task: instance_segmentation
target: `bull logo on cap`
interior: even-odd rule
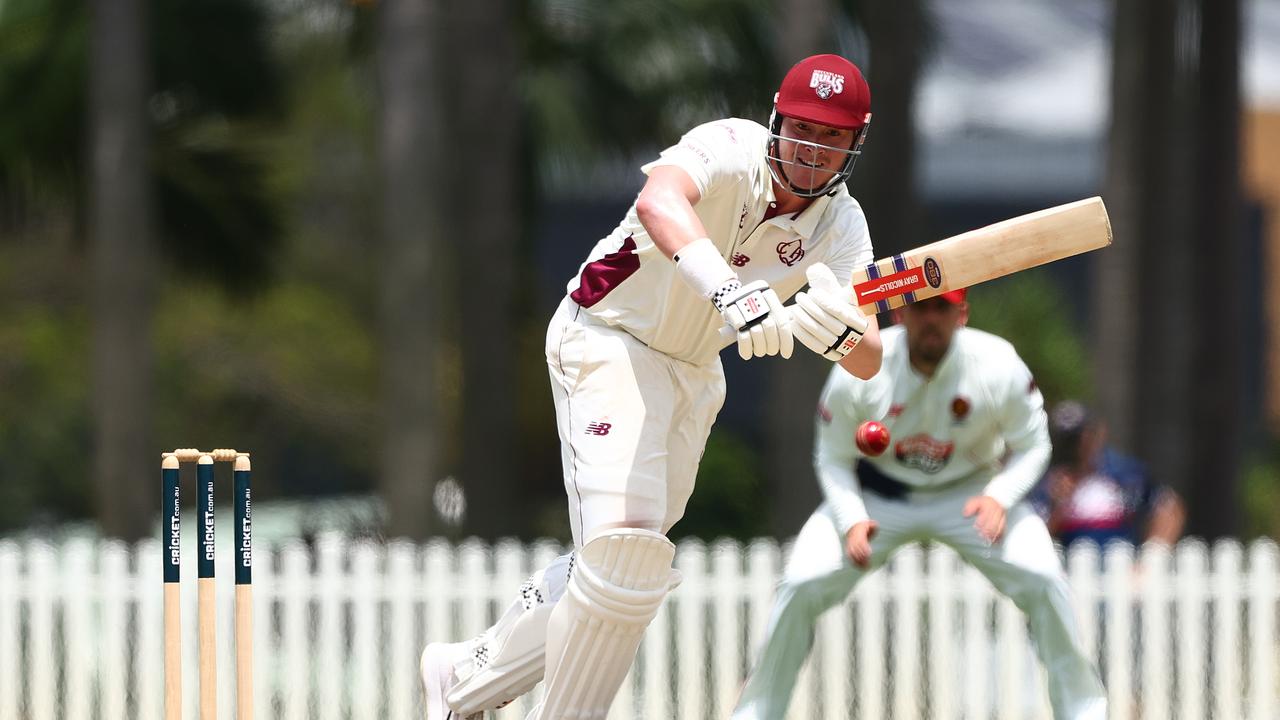
[[[810,86],[820,98],[825,100],[830,98],[834,94],[840,94],[843,90],[844,83],[845,79],[843,75],[823,70],[814,69],[810,81]]]

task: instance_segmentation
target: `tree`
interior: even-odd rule
[[[1149,460],[1157,475],[1180,486],[1186,462],[1186,410],[1184,401],[1186,342],[1178,337],[1189,312],[1183,285],[1188,261],[1185,208],[1185,167],[1174,148],[1189,142],[1183,73],[1188,64],[1173,42],[1178,25],[1178,2],[1117,2],[1113,38],[1112,112],[1104,193],[1113,225],[1114,245],[1092,258],[1096,280],[1092,314],[1096,337],[1093,351],[1098,408],[1109,423],[1115,443]]]
[[[522,97],[514,79],[520,75],[520,49],[513,4],[504,0],[474,0],[445,3],[439,37],[450,72],[440,72],[447,142],[456,150],[448,167],[449,182],[441,187],[450,211],[441,215],[443,236],[450,239],[456,261],[453,282],[457,308],[462,309],[457,321],[464,401],[460,409],[458,475],[468,497],[467,531],[491,539],[514,531],[523,485],[516,453],[517,362],[539,363],[540,358],[519,355],[517,308],[515,302],[526,279],[515,271],[524,253],[527,209],[521,188],[529,175],[522,151]]]
[[[380,309],[383,332],[383,449],[380,490],[388,511],[387,533],[421,539],[433,530],[431,493],[441,471],[441,423],[438,409],[437,360],[441,299],[436,237],[441,235],[440,201],[443,195],[440,120],[433,94],[435,88],[432,31],[438,12],[437,3],[420,0],[383,0],[378,9],[378,75],[381,92],[380,151],[382,172],[383,264]]]
[[[1209,537],[1236,536],[1242,531],[1241,484],[1244,429],[1242,405],[1246,338],[1243,269],[1249,267],[1244,241],[1242,217],[1243,209],[1240,170],[1241,95],[1240,91],[1241,3],[1237,0],[1198,0],[1199,18],[1198,50],[1199,60],[1196,93],[1194,171],[1193,268],[1219,267],[1239,274],[1219,283],[1214,303],[1195,302],[1188,316],[1195,331],[1191,346],[1191,372],[1186,390],[1197,428],[1212,428],[1218,443],[1191,443],[1189,506],[1196,509],[1189,518],[1189,532]],[[1197,275],[1191,272],[1184,287],[1196,287]]]
[[[1205,303],[1186,289],[1202,282],[1200,267],[1244,268],[1239,171],[1239,2],[1151,2],[1117,2],[1113,43],[1112,118],[1105,194],[1113,224],[1114,245],[1093,259],[1097,279],[1093,301],[1094,361],[1098,405],[1110,423],[1116,443],[1135,452],[1150,464],[1155,475],[1191,497],[1190,531],[1211,536],[1235,533],[1239,528],[1238,492],[1242,430],[1240,404],[1244,341],[1242,281],[1223,281],[1213,303]],[[1211,427],[1222,440],[1208,447],[1192,442],[1194,428]]]
[[[142,492],[142,478],[148,477],[156,452],[151,445],[152,355],[150,320],[155,281],[152,243],[146,108],[149,82],[145,3],[140,0],[93,0],[92,7],[90,121],[91,179],[88,193],[92,275],[91,305],[94,313],[92,340],[92,410],[94,419],[93,476],[102,532],[135,540],[149,527],[151,497]]]

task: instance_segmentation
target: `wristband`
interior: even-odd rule
[[[737,275],[730,267],[712,241],[708,238],[699,238],[680,249],[674,256],[677,271],[683,281],[702,297],[710,300],[717,290],[732,280],[736,280]]]

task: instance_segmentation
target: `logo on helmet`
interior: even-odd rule
[[[842,75],[823,70],[815,69],[812,74],[809,85],[821,99],[827,100],[834,94],[838,94],[842,93],[844,85],[845,77]]]

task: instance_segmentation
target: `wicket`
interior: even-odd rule
[[[252,720],[252,596],[251,592],[252,542],[250,487],[251,467],[249,454],[220,448],[209,452],[186,448],[162,454],[163,515],[168,519],[161,532],[164,537],[164,720],[181,720],[182,690],[181,668],[180,573],[180,463],[197,462],[197,517],[200,524],[199,556],[197,565],[199,689],[199,720],[216,720],[216,642],[214,508],[214,461],[234,463],[235,568],[235,630],[237,720]]]

